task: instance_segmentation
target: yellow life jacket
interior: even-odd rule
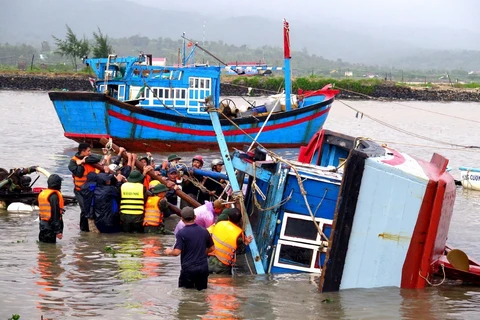
[[[49,201],[49,197],[54,193],[56,193],[59,199],[59,201],[60,213],[63,214],[64,202],[64,200],[62,194],[57,190],[49,189],[46,189],[42,190],[38,197],[39,208],[40,212],[39,211],[40,220],[45,221],[50,221],[51,219],[51,206]]]
[[[145,213],[143,225],[146,226],[151,226],[156,227],[163,223],[163,214],[160,210],[158,205],[161,199],[157,196],[150,196],[147,200],[145,207]]]
[[[217,257],[224,265],[230,266],[234,265],[236,261],[236,257],[235,252],[237,248],[237,240],[239,236],[243,236],[243,230],[239,227],[233,223],[229,221],[221,221],[213,225],[207,229],[212,235],[212,237],[215,246],[215,250],[208,255],[213,255]]]
[[[121,187],[121,191],[120,212],[124,214],[140,215],[144,214],[144,209],[145,204],[144,195],[144,188],[143,184],[139,183],[125,182]]]
[[[93,172],[99,173],[99,170],[89,164],[82,164],[81,166],[85,167],[84,168],[84,173],[82,177],[78,177],[74,175],[73,176],[75,188],[75,190],[79,191],[80,190],[82,185],[87,181],[87,177],[88,173]],[[73,155],[72,160],[76,161],[81,159],[76,156],[74,156]]]

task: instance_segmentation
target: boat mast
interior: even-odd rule
[[[185,32],[183,32],[183,37],[182,35],[183,41],[183,57],[182,66],[185,66],[186,64],[186,52],[185,37]]]
[[[289,27],[289,24],[285,19],[283,20],[284,24],[284,70],[285,92],[285,101],[286,111],[291,111],[291,97],[290,99],[291,91],[291,76],[290,61],[291,57],[290,52]]]
[[[217,110],[208,110],[209,108],[216,109],[217,106],[212,105],[212,100],[206,104],[214,130],[216,134],[218,144],[224,163],[226,172],[228,176],[234,195],[239,195],[240,201],[243,201],[243,193],[238,181],[237,182],[234,166],[233,166],[228,148],[221,126],[219,116]],[[250,251],[255,268],[257,274],[264,274],[265,270],[261,261],[260,255],[249,219],[247,214],[242,211],[242,215],[244,223],[245,236],[252,236],[253,239],[249,246]]]

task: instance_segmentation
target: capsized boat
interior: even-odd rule
[[[459,170],[461,174],[461,178],[460,180],[463,188],[467,189],[480,191],[480,168],[466,167],[459,167]]]
[[[247,235],[252,235],[254,240],[249,246],[250,260],[258,274],[273,273],[311,272],[321,275],[321,291],[330,291],[351,288],[369,288],[391,286],[406,288],[424,288],[441,266],[440,260],[444,253],[455,197],[455,181],[446,170],[449,160],[435,153],[428,162],[370,141],[322,129],[312,138],[307,146],[300,149],[298,161],[288,161],[263,148],[245,151],[234,150],[230,155],[214,106],[210,106],[210,112],[227,173],[231,178],[240,173],[239,181],[243,181],[242,176],[249,176],[249,183],[244,195],[235,179],[230,179],[239,208],[244,208],[244,224]]]
[[[251,139],[243,133],[251,135],[259,135],[258,141],[268,147],[297,147],[307,144],[312,135],[323,126],[338,90],[333,90],[330,85],[318,90],[291,94],[289,32],[289,26],[285,20],[284,29],[285,93],[267,99],[267,104],[252,106],[242,111],[231,104],[229,100],[220,101],[220,81],[221,67],[200,65],[159,66],[152,64],[152,56],[142,55],[135,57],[115,57],[85,60],[96,73],[98,79],[94,84],[96,92],[50,92],[49,96],[64,130],[65,137],[81,142],[87,141],[96,144],[101,137],[111,138],[119,144],[130,150],[145,151],[156,149],[166,151],[189,151],[201,149],[217,149],[218,145],[208,113],[203,110],[205,99],[211,95],[213,104],[222,106],[217,110],[222,116],[221,125],[227,141],[231,146],[241,147]]]

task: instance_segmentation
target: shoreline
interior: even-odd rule
[[[445,86],[437,86],[433,88],[398,86],[395,83],[388,82],[376,86],[369,96],[375,99],[380,99],[400,101],[436,101],[451,102],[455,101],[464,102],[480,102],[480,90],[476,89],[462,89]],[[2,73],[0,76],[0,90],[41,91],[92,91],[88,75],[70,75],[18,73]],[[228,83],[221,83],[221,90],[222,96],[247,96],[249,88]],[[369,100],[368,96],[358,94],[339,88],[341,92],[337,97],[338,99],[353,100]],[[271,93],[261,88],[254,88],[254,92],[253,96],[263,96]]]

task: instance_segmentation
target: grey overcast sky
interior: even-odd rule
[[[337,0],[333,1],[317,0],[244,0],[237,1],[221,0],[183,0],[175,1],[153,0],[131,0],[146,5],[173,10],[196,10],[205,15],[220,15],[225,17],[234,16],[254,15],[276,19],[280,19],[284,17],[288,19],[308,19],[309,24],[317,20],[320,24],[341,22],[347,29],[357,23],[369,26],[401,26],[407,24],[411,26],[426,27],[447,27],[453,29],[466,29],[472,31],[478,31],[480,26],[479,18],[480,10],[480,0]]]

